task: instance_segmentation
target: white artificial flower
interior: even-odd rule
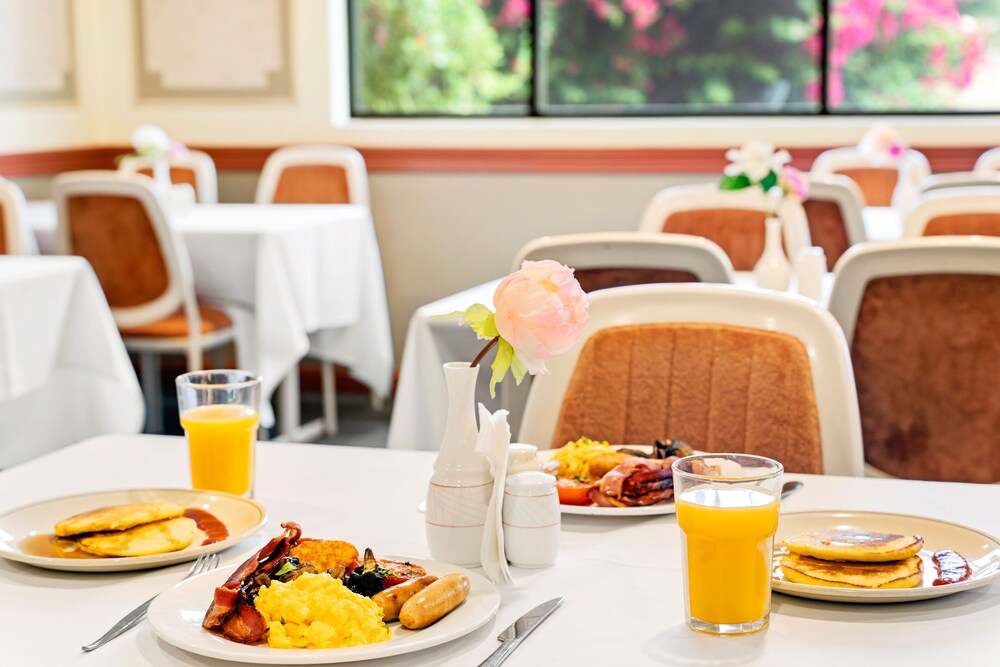
[[[131,140],[133,147],[138,154],[148,156],[154,156],[167,152],[170,148],[170,140],[166,133],[159,127],[151,124],[146,124],[138,126],[134,129],[131,135]]]
[[[762,181],[771,172],[779,173],[782,167],[792,159],[786,150],[775,153],[774,146],[768,143],[753,140],[745,143],[738,149],[727,150],[726,157],[732,163],[725,167],[724,173],[729,176],[736,176],[744,173],[751,181],[756,182]]]

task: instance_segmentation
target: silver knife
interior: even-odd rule
[[[498,667],[524,640],[534,630],[556,610],[563,602],[565,598],[557,597],[539,605],[520,617],[496,638],[502,643],[491,656],[481,663],[478,667]]]

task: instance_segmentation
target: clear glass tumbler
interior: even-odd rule
[[[249,497],[253,494],[255,466],[255,448],[259,417],[260,391],[260,378],[244,371],[232,370],[207,370],[182,374],[176,380],[181,425],[186,432],[189,446],[192,485],[195,489],[219,491]]]
[[[676,514],[681,533],[686,621],[693,630],[720,635],[749,634],[766,628],[769,621],[773,540],[778,521],[782,465],[778,462],[764,457],[742,454],[706,454],[682,458],[673,463]]]

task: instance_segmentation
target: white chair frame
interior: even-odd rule
[[[757,211],[771,215],[771,199],[758,188],[748,188],[740,190],[720,190],[716,184],[697,184],[671,187],[660,190],[647,205],[640,222],[639,231],[646,233],[662,233],[663,224],[670,215],[678,212],[709,209],[733,209]],[[805,213],[799,201],[786,197],[779,206],[778,216],[781,220],[786,253],[793,258],[800,249],[811,246],[811,242]]]
[[[825,474],[863,475],[863,454],[860,419],[853,373],[847,342],[838,324],[828,312],[808,299],[761,290],[709,284],[674,284],[625,287],[597,291],[590,296],[590,316],[577,343],[567,352],[546,361],[550,374],[535,376],[529,395],[518,440],[545,448],[550,446],[564,395],[583,346],[594,333],[609,327],[644,323],[671,322],[719,323],[782,332],[798,338],[807,348],[811,366],[820,427]]]
[[[518,251],[512,269],[516,271],[525,260],[551,259],[575,268],[602,267],[626,267],[670,269],[691,272],[702,282],[732,284],[734,280],[732,264],[723,249],[709,239],[690,235],[664,233],[655,235],[636,232],[605,232],[547,236],[532,240]]]
[[[255,202],[261,204],[272,203],[282,171],[288,167],[308,165],[327,165],[344,167],[346,173],[350,203],[366,206],[370,206],[370,200],[367,171],[363,157],[357,150],[346,146],[326,145],[301,145],[280,148],[269,156],[264,165],[256,191]]]
[[[3,232],[5,236],[6,254],[29,255],[38,254],[37,242],[27,221],[26,214],[26,202],[22,191],[17,185],[6,179],[0,177],[0,211],[3,215]]]
[[[814,173],[834,173],[843,170],[866,168],[897,168],[899,175],[892,199],[892,206],[900,209],[906,208],[918,193],[923,180],[931,175],[931,168],[925,155],[913,149],[907,149],[900,158],[875,159],[859,152],[857,146],[847,146],[828,150],[821,153],[814,161],[810,171]],[[863,206],[868,204],[862,199]]]
[[[73,255],[68,216],[68,201],[72,196],[101,195],[125,197],[139,201],[151,222],[165,262],[168,284],[164,293],[152,301],[139,306],[110,308],[119,328],[137,327],[156,322],[183,308],[189,332],[187,337],[122,337],[127,349],[140,354],[143,392],[146,397],[150,430],[157,431],[159,414],[159,368],[154,355],[158,353],[178,353],[186,355],[188,371],[202,370],[204,350],[221,346],[234,339],[234,329],[228,327],[206,334],[202,334],[200,315],[194,287],[193,272],[184,242],[171,227],[167,216],[168,196],[153,179],[144,175],[112,171],[83,171],[63,174],[54,179],[53,191],[58,213],[56,236],[57,253]]]
[[[194,170],[196,185],[195,190],[198,203],[213,204],[218,202],[217,170],[214,161],[207,153],[195,150],[190,150],[185,153],[177,154],[168,154],[164,159],[170,167],[178,167]],[[155,160],[140,156],[130,156],[122,159],[118,167],[119,171],[128,174],[137,174],[142,168],[153,168]]]
[[[919,194],[924,195],[946,189],[959,188],[1000,187],[1000,172],[992,171],[972,171],[970,172],[953,172],[931,175],[922,181]]]
[[[339,166],[345,169],[350,203],[370,207],[370,200],[367,170],[363,157],[358,151],[350,147],[333,145],[299,145],[280,148],[268,157],[261,173],[256,192],[255,203],[268,204],[272,203],[283,170],[288,167],[307,165],[326,165]],[[310,424],[299,429],[303,437],[336,434],[339,429],[336,400],[336,380],[334,363],[321,362],[323,417],[321,428],[317,429]],[[283,406],[284,422],[298,423],[297,415],[299,396],[297,370],[293,370],[292,374],[282,382],[280,393]],[[381,398],[372,392],[371,403],[375,410],[383,410],[385,406]]]
[[[947,189],[927,193],[904,215],[903,239],[922,237],[927,224],[936,217],[955,215],[984,213],[1000,215],[1000,185],[993,187],[984,186],[971,188]]]
[[[993,172],[1000,171],[1000,147],[986,150],[977,160],[974,166],[974,171],[978,172],[983,171],[989,171]]]
[[[840,174],[818,173],[811,173],[807,175],[809,183],[809,191],[808,198],[823,201],[830,201],[836,203],[841,213],[845,226],[846,235],[850,245],[861,243],[868,240],[862,214],[862,210],[864,199],[863,194],[857,184],[849,178]]]

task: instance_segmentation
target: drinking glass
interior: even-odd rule
[[[742,454],[706,454],[682,458],[673,463],[676,514],[681,533],[686,621],[693,630],[720,635],[749,634],[766,628],[769,622],[773,539],[778,521],[782,464],[764,457]]]
[[[249,497],[253,495],[255,452],[260,396],[260,378],[244,371],[232,370],[207,370],[182,374],[176,380],[181,425],[186,432],[189,446],[192,484],[194,489],[219,491]]]

